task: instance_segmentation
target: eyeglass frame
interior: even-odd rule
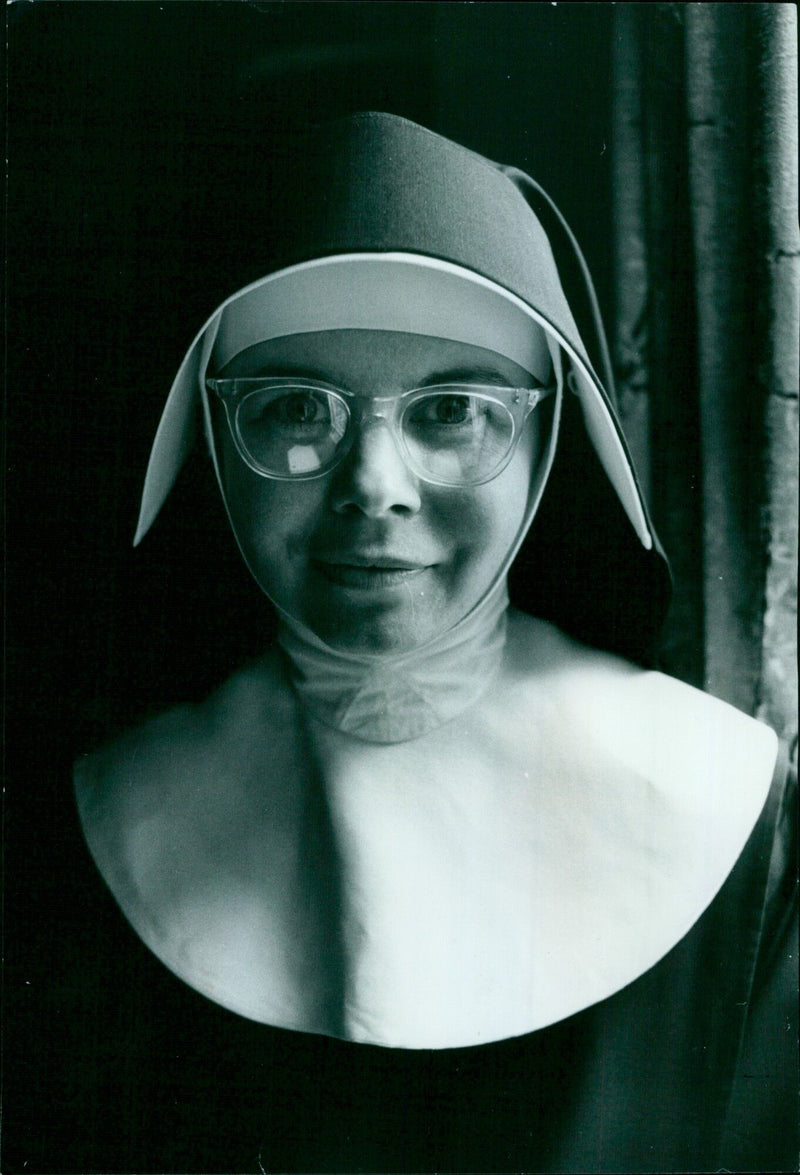
[[[205,385],[222,403],[231,435],[238,454],[245,464],[257,475],[269,479],[292,482],[315,480],[330,473],[342,463],[352,449],[356,433],[351,426],[355,415],[351,407],[352,401],[397,405],[392,413],[370,411],[366,416],[367,421],[383,420],[406,466],[424,483],[455,488],[463,488],[486,484],[499,476],[511,461],[520,441],[526,420],[539,404],[558,390],[555,383],[531,388],[489,384],[446,383],[422,386],[389,396],[364,396],[322,381],[290,376],[250,376],[227,378],[206,378]],[[487,476],[465,482],[443,481],[420,471],[413,459],[397,422],[413,403],[430,395],[477,395],[503,405],[511,417],[514,430],[507,452],[499,464]],[[284,474],[269,472],[257,465],[249,453],[240,432],[238,421],[239,407],[249,395],[261,389],[282,387],[336,395],[347,411],[347,422],[340,449],[336,451],[335,458],[320,469],[308,472]],[[512,394],[518,398],[513,404],[509,404],[496,393]],[[366,415],[361,411],[357,422],[363,423]]]

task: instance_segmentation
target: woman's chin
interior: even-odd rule
[[[413,614],[411,609],[385,609],[380,612],[372,610],[360,610],[359,617],[328,612],[324,618],[324,622],[311,625],[314,632],[330,648],[344,653],[370,655],[400,655],[412,652],[425,644],[438,632],[442,631],[441,626],[433,623],[431,618]]]
[[[445,594],[428,571],[393,582],[361,582],[354,576],[355,582],[332,580],[326,576],[316,575],[292,599],[286,591],[278,601],[290,615],[294,615],[322,641],[334,650],[355,655],[402,655],[422,646],[444,629],[450,621],[450,610]]]

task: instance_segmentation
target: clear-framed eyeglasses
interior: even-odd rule
[[[207,386],[223,403],[233,441],[242,460],[258,475],[281,480],[309,480],[328,474],[348,455],[360,428],[382,421],[389,429],[406,464],[422,481],[444,486],[475,486],[494,479],[509,463],[520,440],[525,420],[541,401],[556,391],[555,387],[517,388],[478,384],[449,383],[413,389],[390,397],[363,397],[315,380],[278,376],[207,380]]]

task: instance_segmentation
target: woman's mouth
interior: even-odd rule
[[[400,586],[419,576],[429,569],[430,564],[383,556],[369,557],[349,556],[340,560],[314,560],[314,565],[325,579],[338,586],[361,589],[376,589]]]

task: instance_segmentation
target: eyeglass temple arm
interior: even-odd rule
[[[545,399],[557,392],[557,386],[555,383],[550,385],[527,390],[528,398],[527,402],[526,415]]]

